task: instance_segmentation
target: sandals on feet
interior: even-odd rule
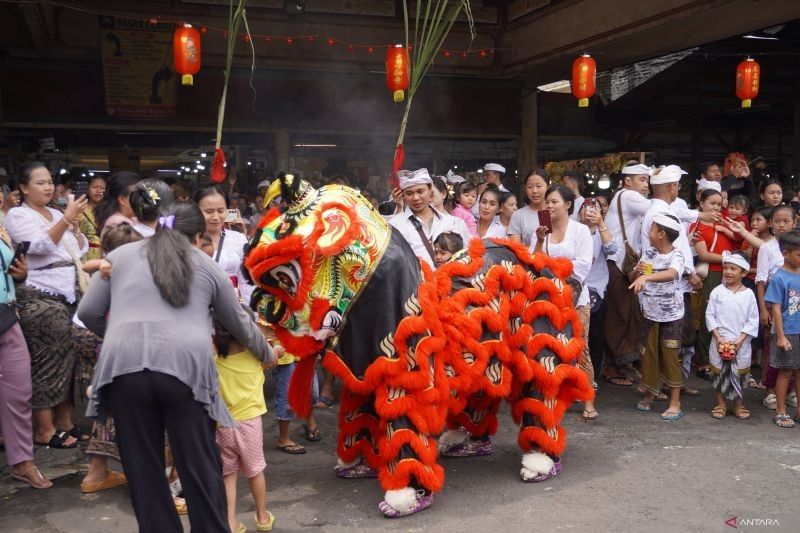
[[[318,426],[312,430],[307,424],[303,424],[303,427],[305,434],[306,439],[311,442],[318,442],[322,440],[321,431]]]
[[[795,423],[791,416],[787,414],[779,414],[774,416],[773,421],[776,426],[783,428],[794,428]]]
[[[685,415],[683,411],[675,412],[670,411],[666,411],[661,414],[661,419],[667,421],[676,421],[684,417]]]
[[[611,376],[603,375],[603,380],[612,385],[622,387],[629,387],[633,385],[633,382],[626,376]]]
[[[739,419],[749,419],[751,415],[750,411],[742,405],[735,405],[733,408],[733,412],[735,416]]]
[[[636,405],[636,409],[643,412],[647,412],[651,411],[651,407],[650,403],[642,401],[638,401]]]
[[[177,515],[188,515],[188,508],[185,499],[181,497],[173,496],[173,500],[175,507]]]
[[[295,455],[304,454],[308,451],[301,445],[294,443],[282,446],[276,446],[276,449],[284,453]]]
[[[81,483],[80,488],[81,492],[85,494],[93,493],[108,489],[127,484],[126,476],[120,472],[109,470],[106,477],[102,480],[94,483]]]
[[[53,486],[53,482],[44,477],[36,466],[33,466],[21,474],[16,474],[12,471],[10,475],[15,480],[27,483],[33,488],[38,489],[46,489]]]
[[[266,522],[259,523],[257,514],[254,517],[257,532],[267,532],[272,531],[275,521],[275,517],[271,512],[267,511],[268,518]]]
[[[78,427],[74,425],[68,432],[70,436],[74,437],[78,442],[86,441],[90,440],[90,435]]]
[[[719,420],[724,419],[727,413],[727,408],[723,406],[717,405],[712,409],[711,413],[711,417]]]
[[[320,395],[317,402],[314,406],[316,408],[331,408],[334,402],[334,398],[329,397]]]
[[[767,408],[774,411],[777,407],[777,398],[775,394],[771,393],[765,397],[763,401],[763,405]]]
[[[599,415],[599,413],[595,410],[584,410],[582,415],[584,420],[587,421],[593,421],[597,419]]]
[[[66,442],[71,436],[65,431],[57,429],[53,435],[50,439],[48,443],[35,442],[35,444],[42,446],[47,446],[51,448],[62,449],[68,449],[75,448],[78,444],[77,440],[71,444],[67,445]]]

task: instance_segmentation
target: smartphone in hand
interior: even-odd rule
[[[540,226],[544,226],[548,228],[547,233],[552,233],[552,227],[551,216],[550,211],[545,209],[546,210],[541,210],[537,212],[539,223]]]
[[[88,195],[89,185],[89,181],[77,181],[74,188],[73,193],[75,198],[78,199],[82,196]]]
[[[27,254],[30,247],[30,241],[20,241],[17,245],[13,256],[9,265],[9,269],[20,257],[24,257]]]
[[[225,222],[227,223],[231,223],[241,219],[241,215],[239,209],[228,209],[226,215]]]

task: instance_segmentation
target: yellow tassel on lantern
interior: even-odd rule
[[[579,99],[578,100],[578,106],[579,108],[588,107],[589,105],[589,98],[581,98]]]
[[[404,91],[402,90],[397,90],[393,92],[393,99],[395,103],[403,102],[404,98]]]
[[[750,99],[743,99],[741,102],[741,107],[744,108],[750,108],[752,100]]]
[[[189,74],[186,74],[181,77],[182,85],[193,85],[193,75]]]

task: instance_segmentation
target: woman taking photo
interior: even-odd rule
[[[106,227],[111,228],[124,222],[134,227],[137,222],[130,204],[130,195],[141,178],[136,174],[127,170],[113,174],[108,182],[105,197],[94,210],[96,221],[101,234]]]
[[[477,223],[477,236],[482,239],[485,238],[506,238],[506,227],[504,227],[499,218],[501,193],[495,185],[490,184],[480,196],[479,205],[479,219]]]
[[[106,186],[106,179],[102,176],[97,175],[90,178],[88,182],[88,195],[87,193],[88,204],[80,220],[80,232],[87,238],[89,249],[82,260],[86,261],[102,258],[100,232],[100,226],[98,225],[95,210],[105,196]]]
[[[585,283],[593,262],[593,241],[589,227],[569,217],[571,216],[575,200],[575,194],[564,185],[556,184],[546,190],[546,207],[550,214],[552,227],[540,226],[536,229],[530,248],[533,252],[546,254],[551,257],[559,257],[569,259],[573,265],[572,279],[577,282],[573,286],[573,300],[575,300],[575,292],[579,292],[575,306],[580,319],[584,339],[588,341],[590,321],[590,295]],[[594,373],[587,341],[581,354],[579,364],[582,371],[586,374],[590,384],[594,383]],[[583,416],[585,420],[595,420],[598,416],[593,400],[584,403]]]
[[[19,179],[20,189],[24,196],[24,202],[21,207],[10,210],[5,222],[7,231],[14,242],[29,241],[27,281],[17,288],[17,298],[21,306],[20,323],[31,355],[32,403],[34,422],[34,442],[56,448],[74,448],[77,439],[85,440],[89,437],[73,425],[70,398],[77,354],[74,348],[72,336],[72,321],[78,297],[77,265],[80,257],[88,250],[88,243],[77,227],[78,218],[85,209],[88,202],[85,196],[69,200],[63,213],[48,206],[54,195],[54,184],[49,171],[42,162],[30,162],[21,166]]]
[[[242,308],[227,278],[209,257],[191,244],[206,231],[203,216],[195,205],[179,204],[164,212],[162,224],[151,238],[120,247],[106,256],[113,265],[113,275],[106,279],[96,274],[79,308],[79,318],[104,341],[95,372],[87,415],[102,418],[113,412],[121,457],[128,480],[133,506],[141,532],[182,530],[164,472],[164,431],[168,433],[175,463],[179,469],[193,531],[228,531],[226,495],[221,473],[221,460],[215,439],[216,425],[232,428],[235,424],[222,399],[211,347],[212,318],[216,318],[234,338],[261,360],[273,366],[277,359],[253,320]]]
[[[43,476],[34,463],[31,410],[31,376],[30,357],[24,336],[16,318],[15,304],[15,285],[24,282],[27,275],[27,268],[24,255],[13,262],[14,252],[11,239],[1,225],[0,227],[0,275],[3,279],[0,283],[0,370],[0,425],[3,431],[4,443],[7,462],[10,468],[10,474],[13,479],[30,484],[33,488],[44,489],[52,486],[52,482]]]
[[[247,282],[241,271],[244,258],[244,249],[248,242],[246,235],[246,227],[241,219],[226,224],[227,208],[227,199],[218,187],[208,187],[198,191],[195,197],[195,202],[204,216],[206,227],[206,231],[212,241],[214,250],[212,258],[228,276],[234,286],[238,288],[244,303],[248,303],[254,287]],[[239,228],[240,232],[230,228]]]
[[[543,169],[535,169],[530,172],[525,180],[526,206],[518,210],[512,215],[508,228],[508,237],[513,241],[530,246],[535,237],[536,229],[539,225],[537,212],[545,209],[545,195],[550,182],[549,174]]]

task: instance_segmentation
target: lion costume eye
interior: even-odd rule
[[[286,291],[293,298],[297,293],[302,277],[300,264],[295,259],[287,263],[276,267],[268,271],[268,274],[264,280],[268,284]]]

